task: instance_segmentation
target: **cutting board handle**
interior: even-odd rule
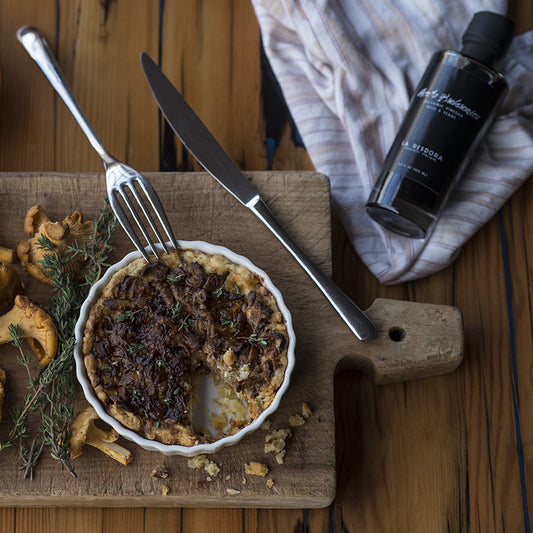
[[[358,368],[371,375],[375,383],[380,384],[398,382],[448,373],[457,368],[463,359],[464,341],[462,315],[458,308],[450,306],[418,303],[387,299],[376,299],[366,312],[377,328],[377,335],[373,340],[365,343],[357,342],[355,354],[344,358],[341,363],[341,367],[349,366]]]

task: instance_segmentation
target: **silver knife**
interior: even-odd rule
[[[144,72],[153,95],[161,111],[177,136],[198,161],[213,177],[245,206],[251,210],[272,232],[293,256],[320,289],[357,338],[364,342],[372,339],[376,333],[376,328],[359,307],[329,278],[315,265],[288,235],[272,214],[253,186],[225,151],[153,60],[147,54],[141,53],[141,61]]]

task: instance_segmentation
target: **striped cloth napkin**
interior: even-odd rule
[[[301,136],[316,169],[330,178],[333,202],[356,251],[374,275],[384,284],[400,283],[429,275],[447,266],[455,259],[464,243],[499,210],[502,205],[533,171],[533,31],[515,37],[506,58],[497,65],[509,82],[511,90],[476,157],[453,192],[432,234],[425,240],[408,239],[389,232],[371,220],[364,210],[364,206],[416,86],[433,52],[440,49],[460,49],[462,35],[475,12],[485,10],[506,13],[507,3],[501,0],[301,0],[252,0],[261,30],[264,48]]]

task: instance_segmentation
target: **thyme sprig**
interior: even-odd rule
[[[167,275],[167,280],[169,283],[173,283],[178,282],[184,277],[184,274],[177,274],[173,272],[172,272]]]
[[[130,321],[128,322],[133,322],[135,318],[135,314],[141,311],[141,310],[134,311],[128,310],[125,311],[121,313],[120,313],[115,316],[115,321],[119,323],[125,322]]]
[[[269,345],[269,341],[267,337],[264,337],[260,336],[256,333],[252,333],[247,337],[236,337],[239,339],[247,341],[250,345],[254,345],[254,344],[259,346],[263,349],[266,349]]]
[[[29,378],[28,391],[22,401],[13,408],[12,413],[13,425],[6,439],[0,443],[0,451],[18,444],[21,468],[25,470],[25,477],[32,477],[34,468],[44,448],[49,446],[51,456],[59,462],[61,466],[75,476],[70,460],[69,439],[69,423],[73,415],[73,404],[75,392],[75,379],[73,350],[75,345],[74,331],[81,306],[92,284],[98,280],[107,266],[108,255],[113,250],[112,239],[117,222],[108,204],[100,212],[98,217],[94,222],[95,231],[93,239],[80,246],[76,242],[68,248],[64,257],[58,255],[49,239],[43,236],[39,240],[39,245],[45,252],[41,265],[52,284],[48,308],[48,312],[55,324],[58,332],[58,351],[56,357],[34,377],[29,366],[30,357],[24,354],[20,333],[14,325],[10,330],[10,334],[13,339],[13,343],[19,350],[18,362],[26,367]],[[81,255],[86,261],[82,281],[78,281],[64,271],[64,267],[70,256]],[[36,412],[40,419],[39,431],[31,440],[28,447],[28,417]]]
[[[265,337],[258,336],[258,334],[256,333],[252,333],[246,340],[251,344],[257,344],[263,348],[263,349],[267,347],[269,343],[267,338]]]
[[[178,318],[182,311],[183,311],[184,307],[182,303],[178,301],[171,309],[171,317],[175,319],[176,318]]]

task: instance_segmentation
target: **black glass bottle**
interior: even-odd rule
[[[423,238],[430,230],[452,187],[465,169],[508,91],[508,86],[502,75],[490,66],[505,53],[514,35],[514,25],[507,17],[491,12],[480,12],[475,14],[463,37],[463,47],[460,52],[452,50],[439,51],[434,54],[416,90],[366,206],[367,213],[375,220],[392,231],[412,238]]]

